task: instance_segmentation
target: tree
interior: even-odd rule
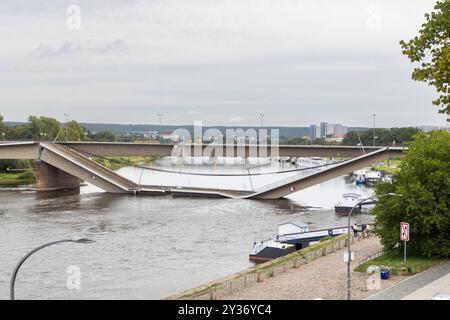
[[[112,142],[116,140],[116,137],[112,131],[100,131],[96,133],[91,135],[91,139],[95,141],[104,142]]]
[[[41,139],[48,140],[54,140],[57,136],[61,129],[60,124],[56,119],[48,117],[43,117],[29,116],[28,120],[29,122],[25,135],[26,136],[22,138],[28,139],[41,140]]]
[[[290,137],[286,138],[282,137],[280,140],[280,144],[291,145],[307,145],[311,142],[307,139],[302,137]]]
[[[390,192],[401,193],[404,197],[381,197],[373,212],[375,216],[376,226],[375,230],[380,237],[383,245],[388,252],[398,250],[399,238],[399,226],[402,221],[409,222],[411,227],[410,233],[411,237],[408,246],[410,252],[427,257],[439,256],[450,257],[450,133],[445,131],[434,131],[427,133],[420,133],[414,136],[414,140],[409,146],[409,150],[401,164],[401,170],[393,176],[393,183],[379,183],[376,188],[376,194],[385,194]]]
[[[419,132],[419,129],[410,127],[408,128],[395,128],[387,129],[377,128],[375,131],[376,141],[376,145],[393,145],[395,141],[395,145],[403,145],[411,141],[413,136]],[[342,144],[347,145],[357,145],[359,142],[359,138],[361,139],[363,146],[373,146],[373,130],[367,130],[365,131],[352,131],[348,133],[344,139]]]
[[[450,73],[450,0],[438,1],[434,8],[435,11],[425,14],[426,22],[422,26],[417,36],[407,42],[400,41],[403,54],[408,56],[411,62],[421,64],[414,69],[412,76],[413,80],[425,82],[432,86],[436,87],[439,97],[432,103],[442,108],[438,112],[450,115],[450,89],[449,85]],[[450,122],[450,118],[446,119]]]
[[[0,115],[0,140],[3,140],[4,137],[6,137],[6,133],[7,129],[6,126],[3,121],[4,119],[2,115]]]
[[[64,126],[60,134],[60,140],[75,141],[80,141],[85,140],[86,136],[86,129],[80,125],[77,121],[73,120],[64,125]]]

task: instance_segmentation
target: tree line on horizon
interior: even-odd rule
[[[134,142],[142,139],[142,135],[130,133],[116,133],[111,130],[107,130],[95,132],[91,132],[81,125],[78,121],[72,120],[66,123],[60,123],[57,119],[43,116],[29,116],[27,123],[8,126],[3,122],[3,118],[0,114],[0,132],[2,140],[10,140],[59,141],[76,141],[121,142]],[[327,141],[323,139],[318,139],[312,142],[303,137],[296,136],[280,137],[280,144],[295,145],[306,145],[310,144],[327,145],[358,145],[361,141],[364,146],[369,146],[373,144],[373,130],[365,130],[363,131],[353,131],[349,132],[342,142],[331,141]],[[403,145],[412,140],[412,136],[421,130],[411,127],[403,128],[375,129],[376,145]]]
[[[46,141],[100,141],[114,141],[119,137],[111,131],[101,131],[93,133],[84,128],[79,122],[72,120],[66,123],[60,123],[57,119],[43,116],[37,116],[29,115],[27,123],[10,126],[6,125],[3,121],[3,116],[0,115],[0,133],[2,137],[2,140],[23,140]]]

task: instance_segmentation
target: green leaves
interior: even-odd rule
[[[414,136],[414,141],[410,144],[408,153],[401,164],[401,170],[395,174],[392,184],[384,183],[377,185],[376,190],[377,195],[392,192],[403,194],[402,198],[386,197],[380,199],[373,211],[377,225],[376,230],[387,251],[399,250],[396,246],[399,242],[399,225],[401,221],[409,222],[411,226],[411,239],[408,245],[417,254],[430,257],[435,256],[450,256],[450,133],[443,131],[436,131],[427,133],[420,133]]]
[[[402,49],[402,53],[408,57],[412,63],[420,63],[420,66],[415,68],[412,74],[412,79],[418,81],[425,82],[435,87],[439,95],[437,99],[433,101],[434,105],[441,107],[439,112],[445,114],[450,115],[450,99],[449,95],[450,91],[449,81],[450,77],[450,0],[437,1],[434,12],[425,14],[426,23],[424,23],[419,31],[419,35],[415,37],[407,42],[403,40],[399,42]],[[449,117],[446,121],[450,121]]]

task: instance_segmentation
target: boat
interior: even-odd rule
[[[361,195],[354,193],[348,193],[342,195],[342,199],[335,205],[335,213],[339,215],[348,215],[352,209],[360,200]],[[357,214],[361,213],[361,204],[360,204],[353,210],[353,214]]]
[[[355,179],[356,185],[362,185],[366,184],[366,180],[367,170],[357,170],[352,173],[352,175]]]
[[[367,183],[366,182],[367,170],[357,170],[352,172],[352,176],[355,180],[357,186],[363,185]]]
[[[338,227],[326,229],[310,230],[308,225],[300,225],[289,222],[284,224],[279,225],[279,232],[277,240],[281,242],[295,245],[297,250],[299,250],[319,241],[323,238],[328,236],[330,237],[334,237],[343,233],[347,232],[347,227]]]
[[[283,243],[279,241],[273,240],[266,240],[259,243],[254,242],[253,251],[249,256],[249,260],[255,262],[264,262],[281,257],[296,251],[295,245]]]
[[[333,237],[348,232],[348,227],[342,227],[316,230],[310,231],[308,225],[304,224],[295,224],[290,222],[288,223],[280,224],[278,227],[278,234],[275,240],[271,239],[266,240],[259,243],[255,242],[253,246],[253,250],[249,256],[249,260],[255,262],[263,262],[278,258],[299,250],[319,241],[326,236]]]
[[[366,184],[373,185],[374,185],[379,182],[382,181],[383,175],[384,174],[380,171],[367,171],[365,178],[366,180]]]
[[[317,167],[326,164],[326,163],[322,158],[318,157],[302,157],[297,160],[297,164],[299,167],[306,168]]]

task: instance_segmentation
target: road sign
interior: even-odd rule
[[[348,256],[349,257],[347,250],[346,252],[345,250],[344,255],[344,262],[347,263],[349,262]],[[350,255],[351,259],[351,261],[354,261],[355,255],[354,257],[354,252],[352,251]]]
[[[403,222],[401,222],[400,225],[400,240],[403,241],[409,241],[410,235],[410,227],[409,223]]]

